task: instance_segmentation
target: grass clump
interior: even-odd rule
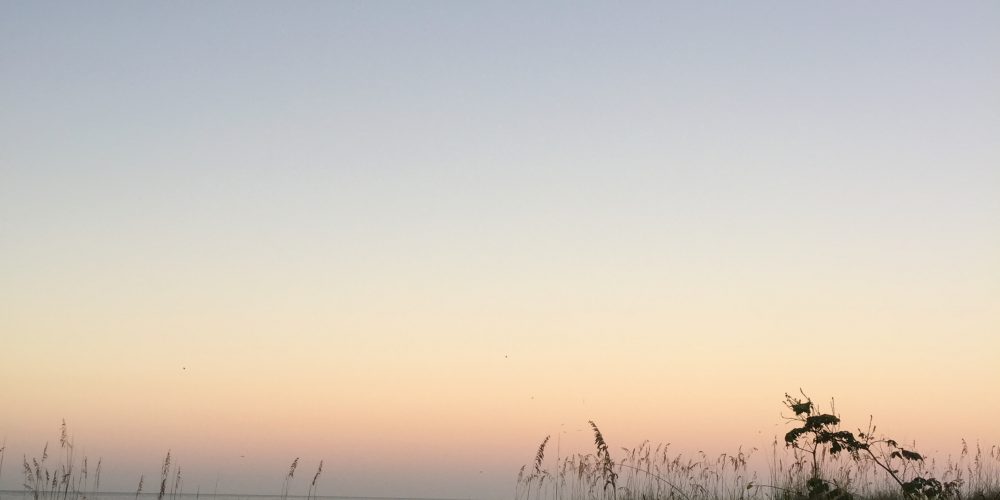
[[[73,442],[64,420],[60,427],[58,452],[50,449],[49,443],[45,444],[39,457],[23,457],[22,481],[24,500],[96,500],[101,497],[100,485],[103,459],[99,457],[91,475],[88,468],[89,460],[85,457],[78,461],[75,456]],[[160,467],[159,488],[144,494],[146,485],[145,474],[140,474],[134,494],[136,500],[145,495],[149,497],[156,496],[156,500],[178,500],[184,497],[184,477],[174,455],[168,450]],[[287,471],[278,496],[284,500],[294,496],[289,493],[300,460],[296,457]],[[322,459],[309,485],[308,493],[305,498],[311,499],[316,497],[319,479],[323,471]],[[7,448],[5,441],[0,447],[0,470],[1,474]],[[54,454],[62,456],[58,463],[53,463]],[[200,486],[196,491],[195,498],[200,497]],[[133,494],[116,492],[115,495]]]
[[[558,458],[551,470],[543,467],[545,445],[549,438],[543,440],[528,475],[522,466],[515,488],[515,500],[887,500],[1000,500],[1000,447],[994,446],[987,451],[977,444],[973,453],[963,440],[962,452],[956,460],[949,456],[942,469],[933,459],[878,433],[870,418],[866,428],[854,432],[843,429],[831,402],[830,412],[821,412],[804,392],[801,398],[786,395],[783,405],[792,414],[784,418],[794,426],[784,435],[781,445],[775,437],[767,464],[768,475],[761,479],[749,463],[759,450],[755,449],[711,457],[702,452],[690,457],[671,452],[669,443],[654,446],[647,441],[634,448],[623,448],[618,461],[614,460],[604,435],[593,421],[589,422],[594,434],[595,452]]]

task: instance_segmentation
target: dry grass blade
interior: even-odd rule
[[[299,457],[296,457],[291,464],[282,486],[281,499],[287,499],[289,491],[290,481],[294,478],[294,474],[299,462]]]
[[[534,468],[537,474],[542,474],[541,466],[544,460],[544,454],[547,443],[550,439],[550,434],[544,438],[539,447],[536,454],[534,464]]]
[[[601,432],[594,421],[588,421],[594,432],[595,438],[595,444],[597,448],[597,458],[601,461],[602,471],[602,477],[605,481],[604,486],[605,491],[610,486],[612,489],[613,495],[617,496],[617,481],[618,475],[614,469],[615,464],[611,458],[607,444]]]
[[[166,492],[166,488],[167,480],[170,474],[171,454],[169,450],[164,460],[161,471],[161,477],[160,488],[158,496],[158,500],[162,500]]]
[[[141,494],[144,482],[144,475],[140,475],[140,479],[138,485],[135,496],[137,500],[140,494]]]
[[[309,491],[307,497],[311,498],[315,495],[317,482],[323,470],[323,460],[321,460],[311,482]]]

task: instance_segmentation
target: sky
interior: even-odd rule
[[[783,394],[801,389],[820,403],[833,398],[847,426],[864,426],[871,415],[884,431],[931,454],[956,451],[962,438],[1000,444],[1000,90],[1000,5],[995,2],[608,2],[0,2],[0,405],[0,434],[8,453],[0,488],[21,489],[20,457],[37,457],[65,420],[79,455],[103,459],[102,489],[133,492],[139,476],[155,477],[167,449],[185,472],[185,490],[276,493],[294,457],[308,474],[324,459],[321,495],[510,498],[518,470],[549,434],[563,453],[592,450],[587,420],[596,421],[614,450],[650,439],[689,453],[767,446],[789,427],[781,418]],[[304,495],[307,478],[291,488]]]

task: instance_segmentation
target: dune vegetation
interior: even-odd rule
[[[821,412],[808,396],[784,398],[789,428],[783,438],[776,437],[769,451],[750,449],[710,456],[702,452],[689,457],[672,451],[669,444],[642,443],[632,448],[612,448],[595,421],[588,422],[594,436],[595,451],[546,460],[550,437],[546,436],[541,442],[531,463],[519,468],[513,493],[514,500],[981,500],[1000,500],[1000,446],[969,445],[963,440],[960,454],[940,462],[879,433],[871,420],[857,432],[845,429],[838,414]],[[39,457],[24,457],[21,466],[23,485],[22,498],[33,500],[97,500],[101,495],[100,485],[102,461],[76,457],[72,440],[63,421],[57,448],[45,445]],[[134,497],[176,500],[182,496],[200,496],[200,490],[185,493],[182,471],[167,451],[156,483],[148,486],[146,476],[138,477]],[[299,459],[293,459],[275,497],[289,498]],[[307,498],[315,497],[323,466],[322,460],[309,482]],[[0,477],[4,474],[5,445],[0,444]],[[766,468],[753,465],[764,460]]]
[[[971,449],[963,439],[960,455],[940,463],[879,433],[870,418],[865,428],[852,432],[842,427],[839,415],[821,412],[808,396],[795,397],[787,394],[784,403],[790,428],[783,438],[776,438],[765,457],[756,449],[712,456],[702,453],[692,456],[672,453],[669,445],[644,442],[636,447],[612,449],[596,423],[590,422],[596,448],[593,453],[560,457],[546,463],[546,452],[550,437],[543,439],[531,463],[520,468],[514,494],[515,500],[571,500],[576,499],[611,500],[797,500],[801,499],[834,500],[924,500],[945,499],[1000,500],[1000,446],[983,447],[977,444]],[[752,460],[766,459],[766,473],[751,465]]]
[[[78,460],[75,456],[73,443],[64,420],[60,428],[60,437],[57,450],[46,442],[39,457],[23,457],[22,470],[23,489],[22,498],[30,500],[96,500],[104,494],[113,494],[119,499],[123,492],[108,492],[100,490],[102,459],[97,459],[96,464],[85,457]],[[163,460],[158,481],[151,490],[145,475],[139,475],[133,495],[135,499],[156,497],[157,500],[177,500],[182,497],[189,498],[198,498],[203,495],[199,488],[185,493],[182,470],[168,450]],[[307,495],[291,495],[290,491],[300,459],[294,458],[281,484],[280,493],[272,496],[283,500],[292,497],[310,499],[317,497],[317,485],[323,470],[322,460],[309,482]],[[0,477],[2,477],[6,445],[0,445]],[[204,496],[220,496],[213,492]],[[233,497],[225,493],[224,497]]]

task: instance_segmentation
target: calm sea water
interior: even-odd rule
[[[203,494],[185,493],[174,495],[165,495],[162,500],[282,500],[281,496],[273,495]],[[305,500],[309,498],[313,500],[466,500],[464,499],[445,499],[402,497],[364,497],[342,496],[314,496],[310,497],[294,495],[287,495],[286,500]],[[125,500],[137,498],[136,493],[124,493],[102,492],[92,495],[75,497],[71,494],[66,500]],[[19,490],[0,490],[0,500],[32,500],[33,498],[29,493]],[[137,496],[139,500],[154,500],[158,499],[158,493],[143,493]],[[54,498],[40,497],[40,500],[63,500],[62,494]]]

